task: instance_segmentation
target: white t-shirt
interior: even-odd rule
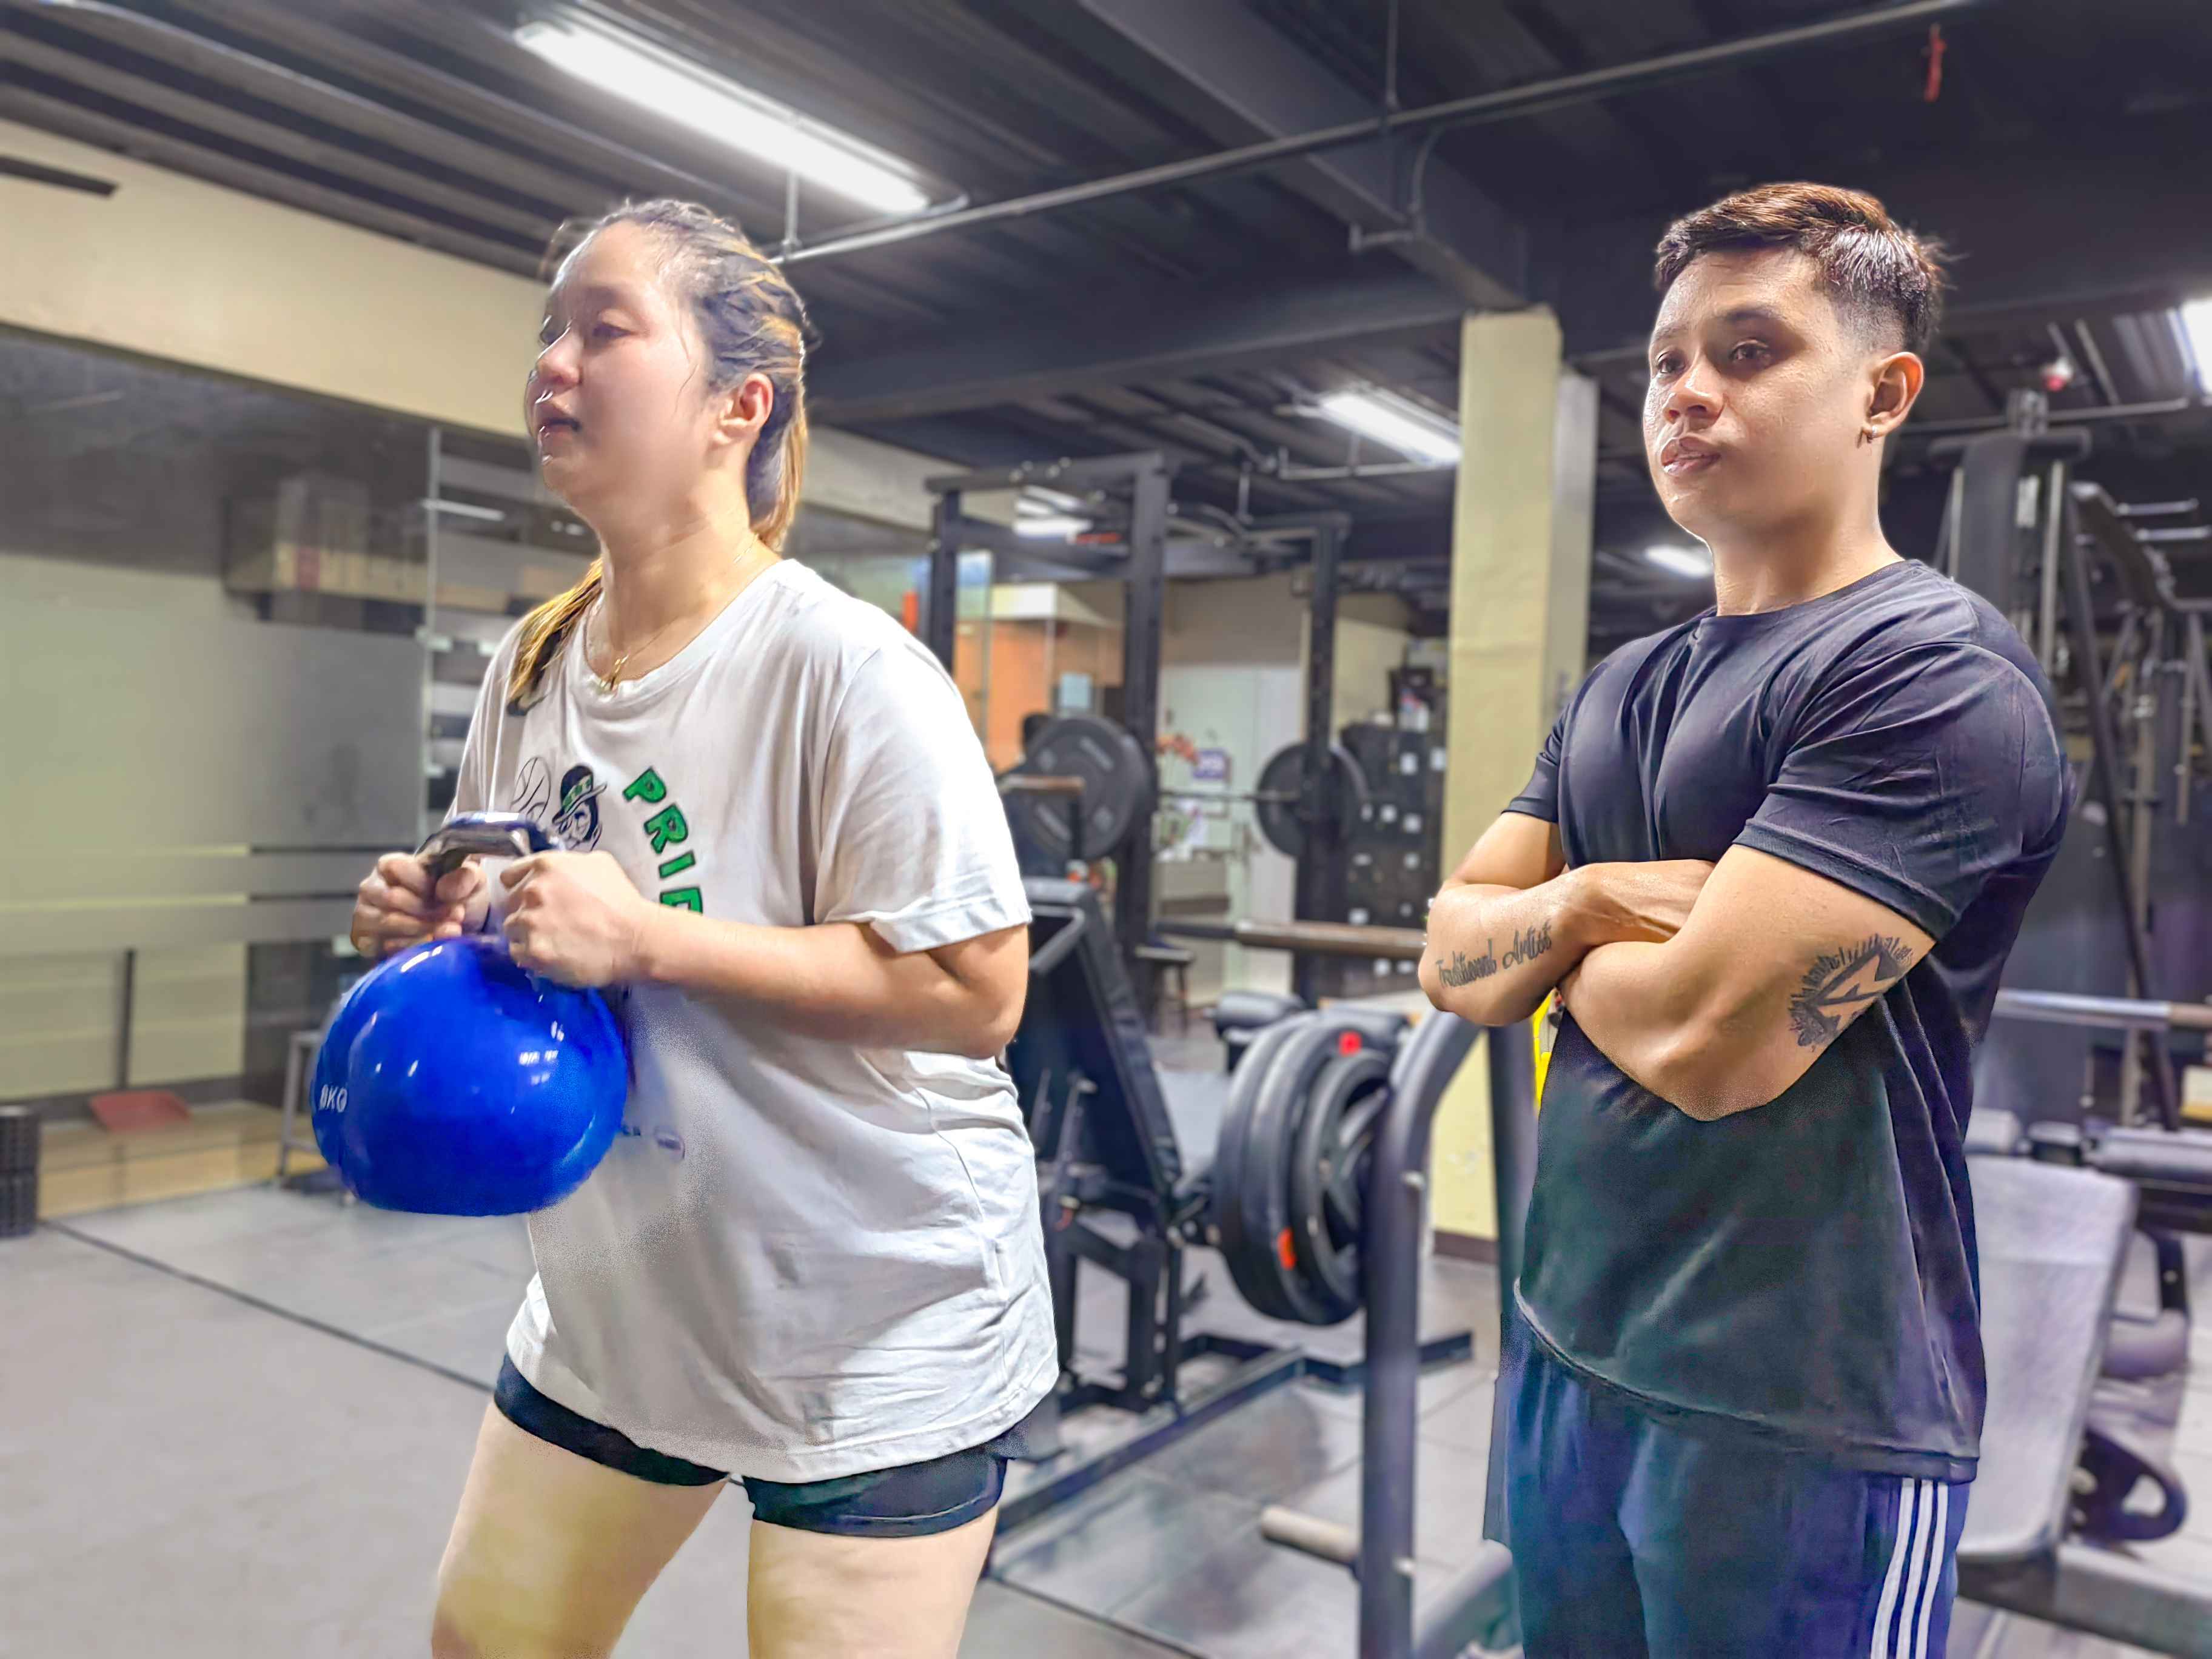
[[[1052,1389],[1058,1364],[1031,1150],[1010,1079],[996,1061],[818,1041],[667,987],[636,985],[610,994],[630,1036],[633,1079],[622,1136],[575,1195],[529,1219],[537,1272],[507,1338],[514,1364],[544,1394],[651,1449],[775,1482],[811,1482],[921,1462],[982,1444],[1015,1425]],[[788,927],[861,921],[901,953],[937,947],[1027,922],[1029,913],[997,789],[956,685],[933,656],[892,619],[793,562],[772,565],[665,666],[605,692],[587,670],[574,630],[523,716],[502,714],[517,629],[493,660],[469,732],[453,810],[527,812],[573,851],[610,851],[646,896],[715,919]]]

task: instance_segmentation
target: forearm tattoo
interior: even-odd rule
[[[1548,921],[1537,927],[1516,931],[1501,964],[1493,940],[1486,939],[1484,953],[1472,957],[1463,951],[1453,951],[1448,960],[1440,958],[1437,965],[1439,978],[1445,986],[1455,988],[1486,978],[1504,969],[1510,969],[1532,961],[1552,949],[1553,937]]]
[[[1834,1040],[1849,1019],[1902,977],[1911,965],[1912,952],[1904,940],[1876,934],[1861,943],[1816,958],[1790,1000],[1790,1013],[1800,1047],[1820,1047]]]
[[[1448,959],[1439,958],[1438,971],[1442,982],[1448,987],[1458,988],[1490,976],[1498,970],[1494,947],[1486,941],[1485,952],[1478,957],[1470,957],[1463,951],[1453,951]]]

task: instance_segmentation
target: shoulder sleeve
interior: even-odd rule
[[[1841,663],[1802,705],[1776,779],[1737,842],[1804,866],[1884,904],[1937,939],[1949,930],[1994,872],[2051,844],[2063,830],[2071,777],[2039,689],[2014,663],[1975,644],[1946,643],[1910,648],[1862,663]]]
[[[516,624],[489,660],[471,717],[457,773],[455,793],[447,817],[494,810],[500,745],[505,720],[507,680],[520,639],[520,623]]]
[[[1530,779],[1521,793],[1506,804],[1505,811],[1553,823],[1558,822],[1558,776],[1563,750],[1564,734],[1576,701],[1570,699],[1566,708],[1562,710],[1540,750]]]
[[[992,773],[957,689],[936,660],[902,638],[875,652],[853,673],[831,724],[820,780],[814,911],[817,921],[864,921],[901,953],[932,949],[1024,923],[1030,918],[1008,824]]]

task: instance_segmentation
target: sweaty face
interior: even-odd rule
[[[526,415],[545,481],[555,492],[588,519],[594,507],[619,500],[678,497],[706,465],[713,427],[702,348],[686,307],[665,278],[666,247],[653,234],[634,225],[617,224],[594,234],[564,264],[549,295],[538,359],[526,386]]]
[[[1820,514],[1841,496],[1868,411],[1874,365],[1887,355],[1838,310],[1820,283],[1817,265],[1808,256],[1784,250],[1706,254],[1692,261],[1662,300],[1650,348],[1650,379],[1643,416],[1647,457],[1656,488],[1674,521],[1707,542],[1755,534]]]

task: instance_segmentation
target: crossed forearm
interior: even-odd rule
[[[1561,996],[1576,1024],[1592,1043],[1616,1068],[1654,1093],[1698,1116],[1702,1101],[1692,1097],[1694,1063],[1701,1060],[1705,1034],[1697,1023],[1703,1008],[1699,988],[1675,960],[1667,944],[1612,941],[1586,952]]]
[[[1420,975],[1422,988],[1437,1006],[1480,1025],[1504,1025],[1528,1018],[1596,940],[1580,898],[1582,872],[1571,872],[1529,889],[1462,884],[1446,886],[1431,904]]]

